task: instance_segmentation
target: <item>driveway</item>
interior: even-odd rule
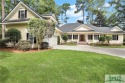
[[[60,45],[56,45],[58,46],[54,46],[53,49],[59,49],[68,50],[72,50],[83,51],[94,52],[102,54],[106,54],[114,56],[116,56],[120,57],[125,58],[125,48],[109,48],[95,47],[87,45],[82,45],[72,46]]]

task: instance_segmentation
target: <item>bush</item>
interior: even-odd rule
[[[125,45],[125,42],[123,42],[123,45]]]
[[[7,47],[6,43],[7,43],[11,40],[7,39],[0,39],[0,48],[4,48]]]
[[[57,39],[58,42],[58,46],[60,43],[60,36],[58,36],[58,41]]]
[[[31,46],[30,41],[24,40],[23,41],[19,41],[16,45],[16,48],[19,50],[27,51],[31,49]]]
[[[101,36],[99,39],[100,42],[104,43],[106,39],[105,36]]]
[[[123,42],[125,42],[125,38],[124,37]]]
[[[65,42],[66,43],[68,39],[68,38],[67,34],[64,34],[63,33],[62,38]]]
[[[90,45],[95,46],[110,46],[110,44],[106,43],[90,43]]]
[[[47,42],[42,42],[41,44],[41,48],[44,49],[48,49],[49,45],[49,43]]]
[[[14,29],[9,29],[6,33],[6,37],[10,39],[12,43],[13,41],[14,45],[15,47],[15,43],[19,40],[21,39],[21,32],[19,30],[12,28]]]
[[[105,36],[106,39],[109,44],[109,40],[110,42],[112,40],[112,36]]]

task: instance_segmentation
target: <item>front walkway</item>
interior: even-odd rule
[[[70,50],[84,51],[94,52],[104,54],[113,55],[111,56],[116,56],[120,57],[125,58],[125,48],[109,48],[95,47],[87,45],[82,45],[72,46],[60,45],[56,45],[58,46],[54,46],[53,49],[57,49]]]

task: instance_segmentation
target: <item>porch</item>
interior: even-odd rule
[[[66,42],[76,42],[78,44],[87,44],[100,42],[99,41],[100,34],[89,34],[83,33],[85,34],[68,34],[68,41]]]

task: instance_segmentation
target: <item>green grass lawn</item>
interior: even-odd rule
[[[49,51],[45,51],[30,53],[14,53],[0,52],[0,58],[1,56],[0,63],[0,83],[104,83],[105,75],[106,74],[125,74],[125,59],[101,54],[87,52],[75,51],[56,50],[47,50]]]

